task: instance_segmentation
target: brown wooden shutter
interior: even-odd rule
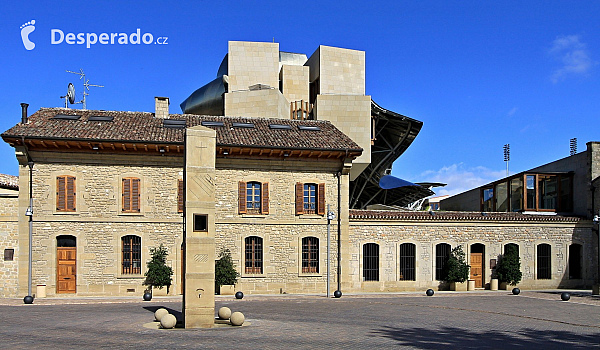
[[[57,179],[57,199],[56,210],[58,211],[62,211],[66,209],[66,188],[65,184],[66,180],[64,176],[58,176]]]
[[[131,186],[132,190],[131,197],[131,210],[135,212],[140,212],[140,179],[135,178],[131,180],[132,182]]]
[[[122,194],[123,198],[122,211],[131,211],[131,182],[129,178],[125,178],[121,180],[123,184],[122,189],[123,193]]]
[[[325,184],[321,182],[318,186],[317,210],[318,215],[324,215],[325,213]]]
[[[244,214],[247,212],[246,207],[247,207],[246,200],[247,183],[245,182],[240,181],[238,187],[238,206],[239,214]]]
[[[66,210],[71,211],[76,211],[76,201],[75,180],[76,178],[72,176],[67,176],[66,179]]]
[[[296,183],[295,190],[295,201],[296,215],[299,215],[304,214],[304,192],[303,194],[304,188],[303,183]]]
[[[261,208],[261,213],[264,214],[269,214],[269,186],[268,182],[264,182],[263,184],[262,182],[262,189],[261,194],[262,196],[261,201],[262,199]]]
[[[178,212],[180,213],[184,211],[184,187],[183,180],[178,180]]]

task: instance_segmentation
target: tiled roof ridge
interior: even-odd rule
[[[18,181],[18,176],[16,176],[5,174],[0,174],[0,188],[5,188],[18,190],[19,186]]]
[[[351,220],[406,220],[429,221],[532,221],[555,222],[578,222],[582,220],[580,217],[555,215],[542,215],[507,212],[484,212],[442,211],[435,211],[431,212],[425,211],[401,211],[379,210],[358,210],[350,209],[349,214]]]

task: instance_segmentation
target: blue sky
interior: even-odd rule
[[[0,128],[3,132],[20,121],[20,102],[30,103],[30,114],[42,107],[61,107],[68,82],[74,83],[80,100],[82,88],[77,76],[64,71],[84,69],[91,84],[102,84],[105,88],[91,88],[87,109],[154,111],[154,96],[170,96],[172,113],[180,113],[179,104],[194,90],[212,80],[231,40],[279,42],[282,51],[312,54],[320,44],[366,51],[366,91],[381,106],[424,122],[424,127],[414,143],[394,165],[393,174],[410,181],[441,181],[450,184],[438,194],[456,193],[505,176],[502,145],[511,144],[510,173],[516,173],[569,155],[569,139],[577,137],[579,151],[585,150],[585,141],[599,141],[600,85],[600,1],[505,2],[480,1],[355,1],[194,1],[184,2],[170,1],[99,1],[56,3],[41,1],[4,2],[0,4],[0,35],[3,53],[0,57]],[[168,37],[167,44],[83,45],[51,44],[51,29],[59,29],[64,33],[134,33],[138,29],[154,38]],[[18,174],[13,148],[3,142],[0,146],[0,173]],[[21,38],[21,26],[35,19],[35,30],[28,35],[36,48],[26,51]]]

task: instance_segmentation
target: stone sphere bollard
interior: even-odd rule
[[[244,295],[243,292],[239,291],[235,293],[235,298],[238,299],[242,299]]]
[[[146,292],[145,294],[144,292],[143,299],[145,301],[150,301],[152,298],[152,294],[148,292]]]
[[[25,296],[23,300],[25,304],[32,304],[34,299],[32,296],[28,295],[26,296]]]
[[[514,288],[513,287],[512,292],[514,295],[519,295],[520,293],[520,289],[518,288]]]
[[[160,308],[156,310],[154,314],[155,320],[160,322],[163,317],[168,314],[169,314],[168,310],[164,308]]]
[[[171,314],[166,314],[161,318],[160,323],[162,327],[163,328],[167,329],[171,329],[174,328],[177,322],[177,320],[175,316]]]
[[[430,289],[427,289],[426,294],[428,296],[433,296],[434,294],[434,290]]]
[[[232,314],[231,310],[227,307],[221,307],[218,311],[218,315],[219,319],[224,320],[226,320],[230,318]]]
[[[234,312],[233,314],[232,312],[230,319],[230,323],[234,326],[242,326],[245,320],[245,316],[240,312]]]
[[[334,293],[334,297],[337,298],[341,298],[342,294],[343,293],[339,290],[336,290]]]
[[[569,301],[571,296],[570,293],[566,292],[562,292],[564,293],[561,293],[561,297],[562,301]]]

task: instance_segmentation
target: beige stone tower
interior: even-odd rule
[[[215,264],[215,193],[214,189],[216,146],[216,131],[202,126],[195,126],[186,130],[185,150],[186,154],[185,173],[186,192],[185,197],[185,273],[183,315],[185,328],[212,328],[214,323]]]

